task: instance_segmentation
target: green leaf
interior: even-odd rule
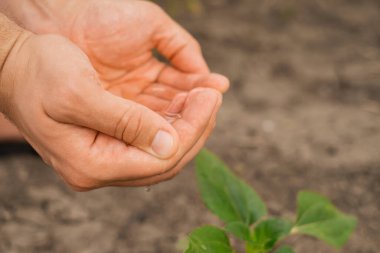
[[[188,236],[183,236],[183,237],[181,236],[178,240],[175,246],[176,250],[181,251],[179,252],[183,252],[187,249],[189,244],[189,240]]]
[[[280,247],[277,251],[276,249],[275,253],[295,253],[293,249],[287,246],[284,246]]]
[[[303,216],[304,212],[309,209],[312,205],[314,205],[318,203],[323,203],[328,204],[326,203],[331,203],[329,199],[319,194],[311,192],[305,191],[301,191],[298,193],[297,200],[297,223],[299,219],[299,218]]]
[[[252,233],[250,242],[251,252],[266,252],[272,249],[275,245],[278,240],[280,240],[289,234],[293,226],[292,222],[282,219],[272,218],[260,222],[255,227]]]
[[[188,248],[184,253],[232,253],[234,252],[230,245],[229,240],[227,236],[224,231],[218,228],[211,226],[204,226],[199,228],[198,228],[192,232],[189,236],[189,244]]]
[[[249,241],[250,239],[250,230],[249,226],[244,223],[240,222],[231,222],[226,225],[225,230],[235,236],[235,237],[244,241]]]
[[[328,199],[315,193],[307,192],[300,192],[298,198],[298,215],[296,225],[293,230],[295,232],[310,235],[320,239],[335,247],[339,248],[343,246],[347,241],[355,228],[357,223],[356,219],[352,216],[347,215],[338,210]]]
[[[197,156],[196,163],[197,170],[196,168],[198,182],[202,198],[206,206],[223,221],[227,223],[238,221],[240,221],[248,225],[252,224],[267,213],[265,205],[256,192],[241,180],[234,175],[227,166],[209,151],[204,150]]]

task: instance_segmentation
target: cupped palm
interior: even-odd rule
[[[70,38],[84,50],[98,73],[104,88],[115,94],[142,104],[156,111],[163,111],[178,93],[187,92],[196,87],[202,86],[215,88],[225,92],[228,85],[224,77],[210,73],[201,53],[200,48],[196,40],[170,18],[158,7],[150,2],[140,1],[111,1],[97,0],[89,3],[85,10],[77,16],[70,31]],[[153,54],[154,49],[167,59],[169,63],[160,62]]]

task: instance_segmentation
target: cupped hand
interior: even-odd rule
[[[139,103],[137,99],[124,99],[103,89],[102,85],[108,85],[93,67],[85,54],[68,40],[60,36],[52,35],[37,36],[25,33],[17,42],[4,65],[0,81],[2,88],[7,90],[5,113],[18,127],[23,135],[47,163],[51,165],[73,189],[82,191],[107,186],[131,186],[150,185],[173,177],[201,148],[214,126],[216,114],[221,104],[221,94],[214,89],[204,88],[193,89],[186,93],[179,92],[165,103],[166,109],[160,114]]]
[[[228,80],[223,76],[216,74],[211,74],[201,52],[199,44],[191,35],[176,23],[159,7],[151,2],[143,1],[134,1],[96,0],[94,1],[86,1],[79,5],[72,15],[65,15],[66,19],[61,20],[62,31],[86,53],[97,72],[103,87],[115,94],[142,104],[158,112],[164,111],[178,93],[187,92],[197,87],[210,87],[224,93],[228,88]],[[161,62],[154,57],[153,49],[167,59],[168,63]]]
[[[15,100],[13,105],[18,113],[12,118],[26,138],[36,149],[48,164],[53,166],[69,185],[78,190],[86,190],[110,185],[127,186],[150,185],[173,177],[201,149],[215,125],[216,115],[221,103],[221,93],[228,89],[228,80],[221,75],[210,73],[197,41],[163,12],[158,6],[146,1],[86,0],[82,1],[67,1],[69,8],[64,8],[64,15],[48,15],[50,26],[45,22],[23,22],[27,28],[37,33],[61,33],[81,48],[85,55],[73,45],[59,37],[44,36],[31,39],[23,48],[24,56],[34,60],[24,68],[34,70],[15,78]],[[153,50],[165,57],[168,62],[161,62],[154,57]],[[21,101],[33,101],[34,105],[27,105]],[[38,90],[31,87],[38,83]],[[25,83],[25,87],[16,85]],[[19,54],[19,62],[23,59]]]

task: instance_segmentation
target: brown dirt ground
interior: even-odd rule
[[[359,227],[342,253],[379,253],[380,243],[380,49],[380,2],[376,0],[302,0],[208,0],[204,13],[196,17],[184,14],[177,19],[201,41],[205,55],[213,70],[228,75],[232,82],[232,89],[226,96],[215,132],[208,144],[209,148],[217,153],[256,189],[268,203],[271,214],[291,217],[294,211],[296,192],[302,189],[314,190],[327,195],[343,210],[359,217]],[[169,253],[180,252],[176,247],[177,241],[193,228],[202,224],[215,223],[216,219],[206,211],[200,200],[196,189],[193,164],[173,180],[153,187],[150,192],[140,189],[107,188],[86,193],[72,193],[50,169],[34,158],[18,156],[0,160],[0,252],[20,252],[143,253]],[[289,241],[298,252],[328,253],[336,251],[313,239],[297,237]]]

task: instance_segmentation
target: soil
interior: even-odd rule
[[[342,253],[379,253],[380,212],[380,2],[376,0],[282,1],[276,0],[208,0],[203,13],[196,16],[184,14],[177,17],[178,21],[187,28],[199,39],[212,70],[226,75],[231,79],[232,89],[226,94],[217,127],[207,146],[219,155],[267,201],[271,214],[293,217],[296,194],[301,189],[313,190],[328,195],[339,208],[358,217],[359,226]],[[143,253],[179,253],[178,241],[194,228],[203,224],[217,224],[217,220],[203,207],[197,191],[192,163],[180,175],[171,181],[152,187],[150,192],[143,188],[130,189],[110,188],[84,193],[73,193],[62,183],[56,174],[39,160],[29,156],[15,156],[0,160],[0,252],[20,252]],[[336,251],[320,242],[306,237],[296,237],[288,242],[299,252],[328,253]]]

